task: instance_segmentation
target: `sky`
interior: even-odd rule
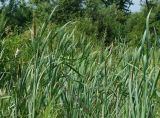
[[[140,0],[133,0],[134,6],[133,4],[130,8],[132,12],[136,12],[140,11]]]

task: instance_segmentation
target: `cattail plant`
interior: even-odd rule
[[[36,37],[37,33],[36,19],[36,12],[37,11],[33,10],[33,15],[32,24],[31,37],[33,39]]]
[[[158,53],[160,49],[157,49],[157,52],[147,46],[149,37],[145,32],[149,32],[149,15],[148,15],[146,24],[147,26],[141,41],[141,45],[133,49],[128,48],[127,44],[119,43],[118,45],[112,44],[106,48],[97,48],[92,40],[87,39],[85,35],[77,36],[76,31],[76,23],[69,22],[57,30],[54,30],[44,33],[55,9],[54,9],[47,21],[43,23],[42,27],[37,32],[38,41],[34,41],[30,44],[33,51],[31,52],[32,56],[28,62],[24,64],[19,62],[19,68],[17,74],[19,73],[16,80],[9,89],[5,89],[7,94],[2,97],[0,95],[0,117],[10,117],[15,118],[19,117],[40,118],[60,118],[101,118],[153,118],[157,116],[159,105],[159,99],[158,82],[160,77],[159,60],[160,57]],[[4,73],[6,74],[5,79],[14,72],[10,70]],[[17,61],[20,51],[18,47],[15,54],[16,59]],[[69,27],[72,31],[68,31]],[[52,49],[50,49],[50,45],[52,45]],[[153,60],[156,56],[157,60]],[[12,82],[12,78],[8,82]],[[48,45],[51,41],[52,44]],[[11,66],[10,62],[8,65]]]

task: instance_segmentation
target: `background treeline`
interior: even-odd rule
[[[0,16],[0,34],[1,38],[2,38],[8,35],[17,33],[21,33],[28,30],[32,25],[37,26],[45,20],[49,15],[55,6],[59,5],[58,6],[51,20],[51,26],[60,26],[70,21],[76,21],[76,23],[79,34],[85,34],[91,38],[96,39],[105,44],[108,44],[112,42],[117,42],[114,40],[118,40],[128,42],[132,45],[138,43],[141,37],[140,37],[143,33],[145,26],[145,19],[149,11],[152,7],[151,21],[150,23],[151,33],[156,34],[160,33],[160,6],[158,0],[141,0],[142,8],[140,12],[136,13],[131,13],[130,6],[133,5],[133,0],[25,0],[1,0]]]

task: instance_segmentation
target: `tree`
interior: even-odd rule
[[[81,7],[83,1],[81,0],[59,0],[57,3],[59,6],[55,13],[56,16],[54,17],[56,18],[55,21],[61,23],[67,22],[68,20],[76,18],[82,16],[82,10],[81,12],[82,8],[81,10],[82,5]]]
[[[10,30],[15,30],[15,27],[18,32],[22,32],[23,31],[22,28],[20,30],[19,27],[24,27],[27,23],[31,22],[32,17],[31,10],[27,5],[25,1],[21,0],[2,0],[0,1],[2,4],[1,13],[3,13],[5,17],[6,20],[7,18],[7,21],[5,27],[9,26],[12,29]]]
[[[155,7],[157,5],[158,1],[159,0],[140,0],[140,1],[142,5],[146,5],[148,11],[153,7]]]
[[[132,0],[101,0],[105,5],[107,8],[109,5],[116,4],[119,10],[127,12],[129,11],[129,7],[133,4]]]

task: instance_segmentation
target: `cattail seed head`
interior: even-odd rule
[[[15,58],[17,58],[19,56],[20,52],[20,51],[17,47],[15,54]]]

